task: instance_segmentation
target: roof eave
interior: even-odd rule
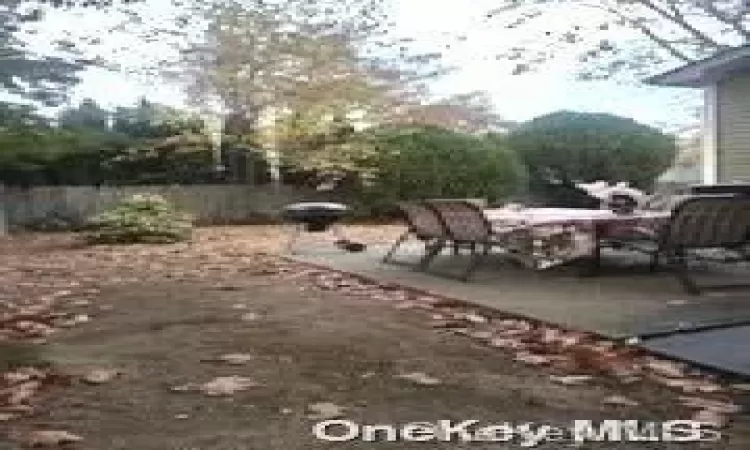
[[[646,78],[644,82],[650,85],[682,87],[701,87],[715,83],[733,71],[740,69],[746,70],[750,64],[750,45],[745,45],[722,52],[712,57],[690,63],[672,70]]]

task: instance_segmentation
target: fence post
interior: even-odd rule
[[[0,236],[4,236],[7,235],[8,226],[7,223],[7,211],[6,213],[7,205],[7,199],[6,195],[5,186],[3,183],[0,183]]]

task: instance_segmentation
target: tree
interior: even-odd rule
[[[76,107],[66,108],[60,112],[59,119],[59,126],[66,129],[77,129],[105,131],[109,129],[109,113],[103,109],[92,99],[85,99]]]
[[[171,137],[186,132],[197,134],[203,132],[205,127],[202,120],[195,116],[171,107],[151,102],[142,97],[134,107],[117,107],[113,114],[112,129],[116,132],[138,139]]]
[[[532,185],[550,180],[591,182],[600,180],[609,181],[628,181],[638,188],[645,189],[672,163],[676,150],[675,136],[665,134],[654,128],[640,124],[630,119],[608,114],[580,113],[567,111],[561,111],[536,118],[524,124],[509,134],[508,143],[517,153],[528,169]]]
[[[409,104],[394,112],[391,123],[414,124],[439,127],[455,131],[474,134],[490,132],[506,123],[494,112],[492,103],[485,92],[471,92],[469,93],[456,95],[427,104]]]
[[[205,42],[186,50],[185,66],[190,96],[194,103],[201,105],[213,98],[217,99],[226,113],[226,126],[228,133],[237,135],[250,134],[256,131],[264,113],[271,108],[278,114],[297,113],[307,114],[308,109],[346,115],[346,108],[368,109],[383,87],[374,81],[375,73],[368,71],[362,63],[357,46],[357,37],[350,31],[343,32],[276,13],[267,6],[253,9],[231,3],[217,12],[207,30]]]
[[[326,170],[354,170],[352,163],[369,149],[356,134],[348,131],[357,121],[361,125],[380,123],[394,101],[400,98],[424,77],[416,71],[400,72],[386,65],[381,58],[363,56],[366,50],[364,40],[356,30],[322,27],[316,23],[271,11],[268,5],[252,10],[243,5],[231,4],[218,10],[207,30],[205,41],[187,50],[183,75],[187,80],[191,99],[196,106],[204,105],[215,98],[222,107],[226,134],[244,138],[245,143],[277,147],[289,159],[305,169]]]
[[[33,105],[20,104],[5,102],[0,102],[0,132],[15,128],[28,127],[42,127],[49,126],[49,120],[39,115],[36,109]]]
[[[372,132],[372,138],[376,144],[377,154],[368,161],[374,169],[366,190],[366,196],[372,204],[385,206],[399,200],[443,197],[460,198],[479,197],[486,198],[492,202],[513,195],[524,185],[525,171],[511,150],[498,141],[493,142],[485,139],[435,127],[385,127]]]
[[[688,62],[712,55],[732,46],[750,43],[749,9],[746,1],[724,0],[602,0],[598,1],[578,0],[501,0],[499,6],[487,13],[491,20],[504,19],[504,28],[529,30],[528,45],[517,45],[500,55],[517,62],[513,73],[523,73],[554,57],[568,46],[578,52],[583,67],[579,75],[585,79],[604,78],[625,70],[640,75],[666,62]],[[548,16],[564,14],[571,19],[568,27],[554,31],[547,26],[538,27]]]

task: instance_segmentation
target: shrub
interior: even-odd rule
[[[93,217],[90,221],[90,228],[85,237],[91,243],[171,243],[190,239],[194,219],[189,215],[181,212],[174,208],[169,202],[159,195],[139,194],[120,202],[111,209]]]

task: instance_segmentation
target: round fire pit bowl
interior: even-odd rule
[[[281,216],[285,221],[303,225],[306,232],[323,232],[328,230],[331,226],[339,221],[349,214],[349,209],[346,205],[338,203],[316,202],[303,202],[285,206],[282,210]]]

